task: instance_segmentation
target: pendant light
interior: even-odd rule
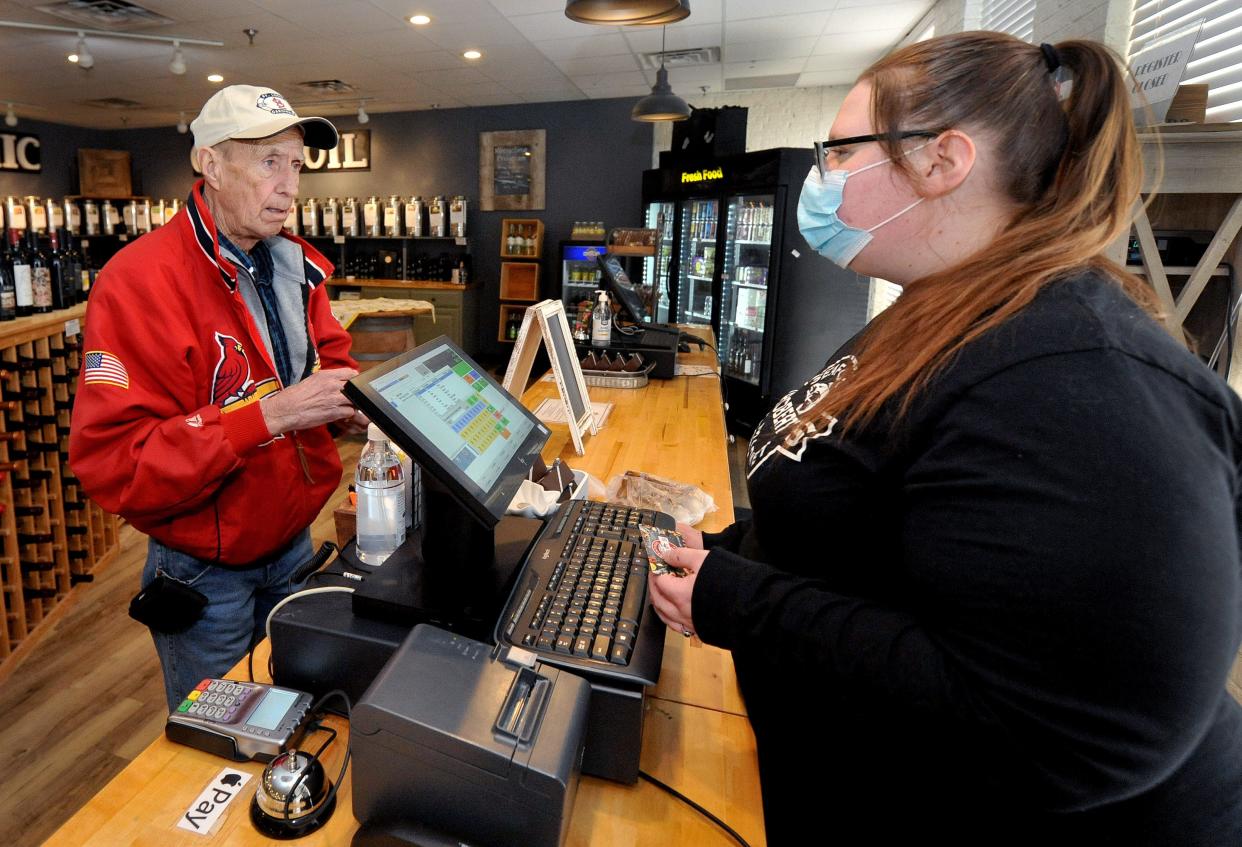
[[[629,26],[662,25],[682,20],[690,15],[690,0],[567,0],[565,14],[570,19],[587,24]]]
[[[657,79],[651,93],[638,101],[633,108],[631,116],[633,120],[647,122],[687,120],[691,113],[691,108],[685,100],[674,94],[668,81],[668,73],[664,66],[665,40],[666,30],[662,30],[661,66],[657,72]]]

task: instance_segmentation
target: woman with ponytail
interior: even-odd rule
[[[941,835],[954,844],[1242,845],[1242,711],[1224,685],[1242,636],[1239,518],[1242,401],[1165,330],[1148,287],[1104,255],[1127,232],[1143,178],[1125,71],[1110,50],[1085,40],[1036,47],[1001,33],[973,32],[932,39],[897,50],[868,69],[846,98],[800,199],[799,226],[813,249],[856,272],[901,283],[905,293],[801,387],[780,399],[751,437],[747,473],[754,518],[713,536],[685,528],[689,546],[666,557],[688,573],[651,577],[651,602],[670,628],[731,650],[757,742],[768,843],[894,844]]]

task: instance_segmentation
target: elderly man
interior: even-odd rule
[[[175,220],[124,248],[105,266],[92,293],[85,329],[85,358],[74,410],[70,444],[71,466],[92,498],[150,536],[142,590],[130,612],[152,628],[171,710],[205,677],[224,675],[262,634],[267,613],[294,588],[290,575],[312,554],[308,527],[341,479],[341,464],[328,424],[358,430],[367,423],[340,392],[355,371],[348,336],[332,316],[323,283],[333,266],[311,246],[281,230],[297,194],[304,145],[327,150],[337,145],[336,128],[322,117],[300,118],[280,95],[268,89],[237,84],[211,97],[192,124],[195,160],[203,175]]]

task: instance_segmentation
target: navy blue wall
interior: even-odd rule
[[[19,118],[18,126],[10,128],[0,124],[0,131],[22,134],[34,134],[39,137],[43,168],[39,175],[0,170],[0,198],[9,195],[19,196],[34,195],[59,198],[65,195],[78,193],[77,152],[79,148],[95,148],[112,149],[112,132],[67,126]]]
[[[558,241],[569,237],[574,220],[603,220],[607,226],[639,225],[642,171],[651,165],[652,127],[630,120],[631,98],[380,114],[373,115],[365,128],[371,130],[371,172],[306,173],[302,178],[300,195],[320,197],[463,194],[471,201],[468,225],[475,279],[481,282],[478,349],[494,355],[507,355],[508,346],[497,342],[501,219],[505,217],[539,218],[545,225],[543,293],[553,293],[559,271],[554,259]],[[546,209],[532,212],[481,212],[479,205],[479,133],[484,131],[546,129]],[[171,128],[107,132],[115,147],[133,152],[135,191],[157,197],[184,197],[194,179],[187,160],[191,141]],[[333,119],[341,130],[359,127],[352,118]]]

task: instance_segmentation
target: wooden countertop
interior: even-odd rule
[[[681,637],[668,637],[660,683],[646,699],[641,768],[691,798],[728,823],[755,847],[765,844],[754,739],[738,694],[731,661],[725,652]],[[247,808],[262,767],[255,763],[238,765],[161,738],[154,742],[45,843],[53,847],[90,845],[199,846],[206,844],[261,845],[272,843],[252,829]],[[604,480],[631,468],[698,484],[713,496],[719,509],[700,524],[707,531],[722,528],[733,519],[723,414],[717,377],[707,376],[655,381],[642,390],[590,388],[591,400],[615,403],[604,429],[586,439],[586,456],[576,456],[566,427],[555,425],[543,458],[559,458]],[[566,844],[576,847],[591,845],[733,845],[733,840],[693,810],[643,780],[630,787],[594,777],[581,778]],[[220,770],[230,765],[255,775],[207,839],[177,828],[177,821]],[[299,840],[299,844],[346,847],[358,825],[352,815],[351,779],[348,774],[338,794],[336,812],[324,828]],[[529,408],[556,392],[554,384],[537,380],[522,398]],[[345,745],[337,742],[326,756],[326,770],[335,779]],[[266,681],[266,641],[255,650],[256,676]],[[712,364],[710,351],[680,355],[686,363]],[[347,737],[347,722],[331,717],[327,722]],[[244,660],[230,676],[246,679]]]

